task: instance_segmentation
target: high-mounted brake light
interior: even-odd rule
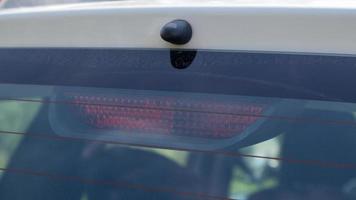
[[[55,131],[59,134],[80,137],[100,139],[130,143],[149,144],[180,147],[192,146],[196,147],[215,146],[225,146],[233,144],[247,136],[261,125],[266,119],[264,115],[270,113],[273,108],[274,101],[267,98],[248,97],[225,95],[170,92],[125,90],[71,89],[65,90],[57,90],[51,109],[51,123]]]
[[[103,130],[117,130],[131,134],[136,133],[159,134],[167,134],[203,138],[229,138],[237,135],[241,133],[250,125],[258,120],[260,115],[266,106],[261,104],[242,102],[225,102],[209,100],[192,100],[188,98],[182,98],[178,99],[172,98],[163,98],[158,96],[144,97],[138,96],[108,97],[76,95],[67,95],[74,104],[73,111],[78,112],[77,117],[92,127]]]

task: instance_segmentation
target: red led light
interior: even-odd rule
[[[229,138],[240,134],[259,119],[266,106],[260,104],[248,102],[229,102],[214,100],[206,100],[186,98],[162,97],[158,96],[150,97],[145,97],[137,95],[113,97],[107,97],[78,95],[67,95],[73,102],[73,107],[78,117],[84,121],[88,126],[102,130],[118,130],[124,133],[170,134],[174,135],[204,138]]]

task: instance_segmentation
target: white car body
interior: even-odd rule
[[[0,47],[75,47],[146,48],[173,48],[264,51],[321,53],[352,54],[356,53],[356,2],[352,1],[283,1],[248,1],[244,0],[234,1],[229,0],[219,1],[210,0],[206,1],[190,0],[177,1],[169,0],[152,0],[148,1],[138,0],[124,1],[94,3],[86,3],[28,8],[3,9],[0,13]],[[193,26],[193,38],[189,44],[181,46],[174,46],[162,40],[159,35],[162,26],[173,19],[185,19]]]

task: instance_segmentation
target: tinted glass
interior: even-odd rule
[[[353,92],[356,58],[350,56],[310,55],[209,51],[130,50],[124,49],[0,49],[0,56],[0,199],[72,199],[76,200],[165,199],[274,199],[322,199],[333,200],[354,199],[356,194],[355,125],[356,97]],[[183,69],[174,68],[182,63],[187,66]]]

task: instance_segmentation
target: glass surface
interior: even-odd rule
[[[151,199],[159,200],[184,199],[313,200],[318,199],[333,200],[356,199],[356,104],[351,85],[353,78],[345,75],[341,84],[338,76],[330,76],[335,73],[334,69],[340,74],[353,72],[356,59],[352,57],[332,56],[308,56],[273,54],[277,61],[272,62],[271,55],[233,52],[213,52],[199,51],[192,65],[185,70],[179,70],[172,67],[169,58],[169,52],[164,50],[139,50],[132,52],[109,51],[104,55],[103,50],[75,50],[83,52],[77,61],[75,53],[68,50],[4,50],[0,51],[0,170],[0,199],[9,200],[53,200],[116,200]],[[290,78],[271,76],[291,68],[293,73],[286,73]],[[265,86],[265,90],[254,84],[249,84],[246,77]],[[275,87],[276,83],[285,83],[289,86],[284,90]],[[312,76],[319,66],[325,69],[323,74]],[[266,66],[270,70],[262,74],[255,70]],[[105,80],[99,78],[98,69],[107,76]],[[315,81],[313,86],[306,85],[311,77]],[[307,86],[302,89],[294,90],[298,84]],[[304,70],[309,76],[300,74],[298,69]],[[146,60],[157,59],[155,64]],[[104,70],[113,72],[110,76]]]

